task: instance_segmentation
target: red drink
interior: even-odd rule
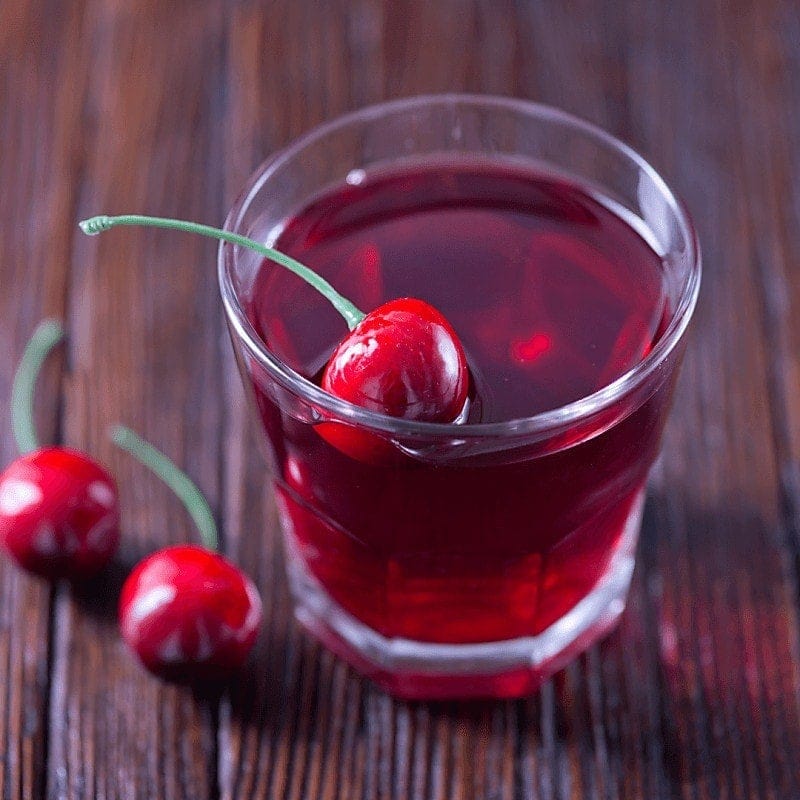
[[[554,109],[507,98],[447,95],[401,100],[355,112],[309,133],[260,167],[228,216],[228,229],[276,245],[320,272],[366,313],[389,299],[414,296],[438,308],[456,331],[467,354],[472,381],[467,413],[454,425],[388,417],[347,403],[319,389],[319,377],[331,352],[348,331],[336,312],[308,286],[242,247],[220,247],[220,284],[234,347],[269,442],[296,616],[325,643],[391,692],[408,697],[516,696],[527,692],[612,627],[624,608],[633,567],[647,473],[656,456],[700,280],[700,254],[689,218],[661,179],[642,158],[603,131]]]
[[[598,584],[618,548],[658,447],[668,390],[659,392],[613,427],[606,414],[570,432],[546,454],[522,448],[512,460],[484,454],[447,461],[402,452],[380,463],[351,458],[320,437],[314,425],[293,421],[257,386],[257,403],[273,447],[275,473],[292,554],[337,605],[383,637],[442,643],[482,643],[536,636],[565,615]],[[419,296],[442,311],[458,333],[469,359],[472,391],[466,425],[514,420],[558,408],[596,392],[638,364],[659,336],[667,316],[662,261],[629,223],[577,186],[534,173],[472,162],[420,166],[359,178],[358,185],[342,185],[323,194],[287,221],[275,239],[275,246],[313,268],[367,312],[392,297]],[[316,292],[285,271],[265,261],[258,274],[247,314],[268,348],[293,369],[314,381],[346,329],[340,316]]]

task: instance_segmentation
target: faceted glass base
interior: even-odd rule
[[[291,536],[286,536],[287,566],[297,619],[326,646],[391,694],[408,699],[435,699],[481,697],[517,697],[533,692],[549,677],[597,640],[612,630],[624,609],[633,570],[636,544],[640,528],[644,493],[634,504],[608,569],[590,592],[565,615],[537,636],[474,644],[441,644],[386,637],[360,622],[331,599],[317,580],[309,574],[292,545]]]

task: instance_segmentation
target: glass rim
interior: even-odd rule
[[[311,144],[330,134],[353,124],[416,108],[457,104],[483,108],[496,108],[525,113],[529,117],[568,125],[620,152],[648,176],[659,190],[676,219],[688,245],[689,273],[683,285],[672,317],[665,331],[648,354],[632,368],[596,391],[564,405],[526,417],[495,422],[469,424],[425,422],[392,417],[357,406],[328,393],[280,360],[267,346],[248,319],[233,283],[232,277],[237,247],[221,240],[218,251],[218,276],[223,303],[229,323],[250,354],[286,389],[338,419],[396,436],[469,439],[555,433],[609,407],[645,382],[666,359],[685,333],[697,302],[702,268],[698,237],[686,207],[649,162],[631,147],[596,125],[552,106],[510,97],[476,94],[448,93],[414,96],[370,105],[315,126],[261,163],[251,176],[233,205],[224,223],[225,230],[238,232],[244,216],[253,200],[276,170]]]

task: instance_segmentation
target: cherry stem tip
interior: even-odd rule
[[[83,233],[90,236],[97,235],[110,229],[114,224],[111,217],[105,215],[101,215],[79,222],[79,226]]]

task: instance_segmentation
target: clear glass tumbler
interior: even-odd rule
[[[261,258],[245,249],[222,243],[219,253],[219,278],[233,344],[244,381],[265,434],[280,509],[288,570],[298,619],[327,646],[392,693],[409,698],[517,696],[528,692],[612,627],[623,610],[632,572],[648,472],[657,454],[689,322],[699,290],[701,265],[697,239],[685,210],[652,167],[627,146],[601,130],[553,108],[505,98],[447,95],[407,99],[364,109],[313,130],[260,166],[231,210],[226,228],[271,243],[286,220],[326,189],[359,179],[373,170],[449,156],[527,165],[584,186],[636,229],[662,259],[670,319],[651,352],[631,370],[593,394],[564,406],[517,421],[468,425],[423,423],[382,416],[332,397],[280,360],[259,336],[248,313]],[[318,431],[332,422],[353,426],[377,437],[396,458],[362,460],[336,450]]]

